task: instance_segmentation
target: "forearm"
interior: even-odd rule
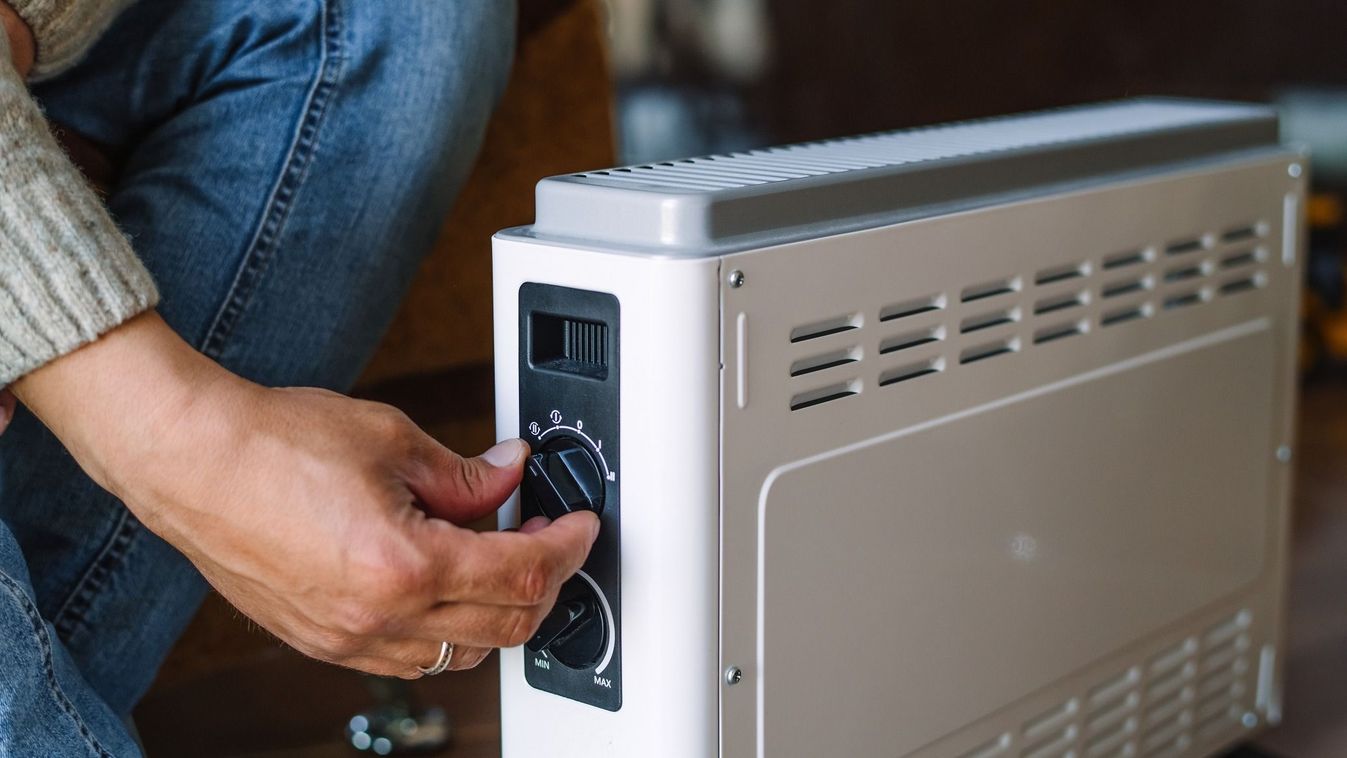
[[[11,386],[21,401],[57,436],[91,477],[118,495],[125,488],[121,478],[155,464],[153,457],[171,435],[181,436],[180,420],[187,418],[197,397],[246,384],[191,348],[153,311],[135,317],[93,342],[48,363],[22,377]]]

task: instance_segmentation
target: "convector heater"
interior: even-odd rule
[[[1279,720],[1304,158],[1278,144],[1276,115],[1258,106],[1174,100],[1133,101],[553,177],[537,185],[537,223],[495,236],[494,265],[497,418],[501,436],[523,436],[534,448],[519,497],[502,512],[502,525],[587,508],[602,514],[599,542],[533,640],[500,656],[505,758],[1129,757],[1210,755]]]

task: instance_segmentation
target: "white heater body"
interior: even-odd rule
[[[1184,101],[1130,102],[543,180],[537,225],[497,234],[494,247],[497,417],[500,437],[523,435],[541,452],[575,437],[596,461],[606,490],[604,529],[580,590],[595,593],[592,652],[514,649],[500,655],[504,758],[915,756],[1061,758],[1210,755],[1279,720],[1298,295],[1304,155],[1277,145],[1275,116],[1257,107]],[[509,527],[543,501],[528,487],[501,515]]]

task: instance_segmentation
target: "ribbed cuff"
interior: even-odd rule
[[[159,296],[150,276],[89,186],[52,137],[44,118],[10,65],[0,63],[0,388],[32,370],[87,343],[156,304]]]
[[[119,13],[134,0],[6,0],[18,15],[30,26],[36,42],[37,54],[31,78],[38,79],[58,73],[78,62]]]

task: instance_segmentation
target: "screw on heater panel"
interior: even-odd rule
[[[1301,164],[1297,163],[1288,164],[1288,174],[1291,178],[1296,179],[1300,178],[1303,170]]]
[[[728,275],[727,280],[730,287],[736,289],[741,287],[745,284],[746,278],[744,274],[741,270],[734,270]]]
[[[728,686],[733,686],[741,682],[743,678],[743,672],[738,666],[732,666],[727,668],[724,675],[725,681]]]
[[[1288,445],[1282,445],[1277,448],[1275,455],[1278,461],[1282,463],[1289,463],[1292,458],[1292,448]]]

